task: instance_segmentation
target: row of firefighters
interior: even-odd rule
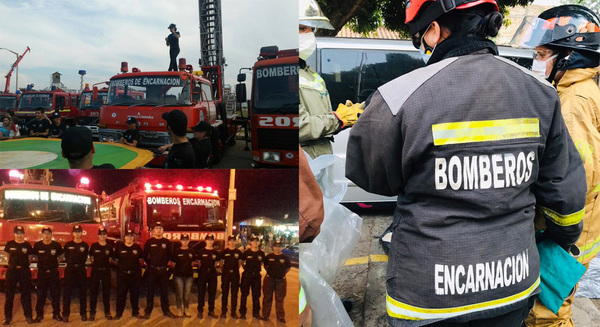
[[[208,316],[215,318],[215,301],[218,271],[221,272],[222,303],[221,318],[226,318],[230,294],[230,316],[235,319],[246,319],[248,294],[252,293],[252,314],[255,319],[269,320],[274,294],[276,302],[276,313],[278,322],[285,322],[284,303],[286,292],[286,275],[291,267],[290,259],[281,252],[282,246],[280,242],[274,242],[272,253],[266,254],[260,249],[258,237],[252,235],[249,248],[243,251],[236,247],[235,236],[229,236],[226,249],[218,252],[213,246],[215,236],[211,234],[205,237],[206,246],[198,251],[189,248],[189,235],[182,234],[179,248],[174,248],[172,242],[163,237],[163,227],[159,221],[153,229],[153,237],[144,243],[144,248],[134,242],[134,233],[130,230],[125,233],[123,242],[117,243],[114,247],[106,241],[107,233],[103,226],[98,231],[98,241],[90,246],[82,240],[82,229],[80,225],[73,226],[73,239],[62,246],[53,239],[52,230],[47,227],[42,230],[42,240],[32,245],[24,240],[24,228],[18,225],[14,230],[14,239],[6,243],[5,250],[10,256],[6,276],[6,299],[4,309],[4,326],[12,322],[13,305],[17,284],[21,291],[21,302],[27,323],[41,322],[48,290],[52,298],[53,320],[69,322],[71,294],[77,288],[80,302],[80,313],[82,321],[95,320],[98,294],[101,286],[105,316],[107,320],[120,319],[124,312],[127,294],[129,293],[133,317],[149,319],[153,309],[155,289],[159,288],[162,310],[165,317],[190,317],[189,300],[193,282],[193,266],[198,266],[198,319],[203,317],[205,293],[208,292]],[[37,257],[37,291],[36,318],[32,318],[31,294],[32,290],[30,265],[33,255]],[[110,314],[111,265],[116,265],[117,287],[116,316]],[[59,305],[60,290],[58,266],[59,258],[63,253],[66,261],[62,316]],[[147,286],[147,298],[145,312],[141,314],[138,303],[139,294],[142,278],[142,261],[147,265],[144,274]],[[170,312],[167,285],[172,272],[176,288],[177,314]],[[86,309],[86,263],[88,256],[91,261],[91,293],[89,318]],[[242,289],[238,316],[236,312],[238,292]],[[263,293],[262,312],[260,304],[261,284]],[[264,280],[261,275],[263,264],[266,271]],[[240,282],[240,266],[243,270]]]

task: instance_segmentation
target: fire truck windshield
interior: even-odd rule
[[[33,94],[22,94],[19,104],[19,109],[34,109],[38,108],[51,109],[52,107],[52,94],[48,93],[37,93]]]
[[[253,114],[273,114],[280,113],[297,114],[299,104],[298,85],[298,65],[288,65],[281,65],[265,66],[257,68],[254,74],[253,89]]]
[[[94,220],[96,213],[96,203],[94,199],[88,195],[84,195],[52,191],[24,190],[4,190],[0,195],[0,220],[15,221],[29,221],[38,223],[53,222],[67,222],[65,223],[88,221]]]
[[[111,79],[109,89],[107,104],[112,105],[146,105],[150,106],[167,105],[191,105],[191,97],[189,80],[184,82],[178,75],[162,76],[159,75],[155,76],[131,77],[123,77]]]
[[[105,92],[98,92],[97,100],[93,100],[93,94],[91,91],[87,91],[82,93],[79,108],[83,110],[90,109],[100,109],[100,107],[106,103],[108,92],[104,91]]]
[[[17,100],[16,96],[0,96],[0,110],[8,110],[15,109],[16,107]]]
[[[220,215],[220,200],[195,197],[179,197],[147,196],[147,207],[148,225],[151,226],[159,221],[163,224],[165,231],[205,230],[210,230],[213,226],[216,230],[224,228]]]

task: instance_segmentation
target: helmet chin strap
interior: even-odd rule
[[[562,51],[560,51],[556,59],[555,63],[551,72],[547,79],[548,82],[552,84],[553,83],[555,78],[558,71],[563,70],[565,64],[568,56],[566,52]]]

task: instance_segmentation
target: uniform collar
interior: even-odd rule
[[[597,68],[579,68],[577,69],[571,69],[566,71],[564,75],[560,80],[557,86],[558,93],[562,92],[569,87],[576,83],[583,81],[588,80],[594,77],[599,72]]]
[[[448,58],[460,56],[477,53],[490,53],[498,56],[498,49],[495,43],[486,39],[478,37],[465,37],[463,38],[447,39],[437,45],[428,63],[430,65]]]

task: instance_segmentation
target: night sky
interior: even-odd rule
[[[234,209],[234,221],[239,221],[258,216],[263,216],[273,219],[283,221],[284,214],[289,214],[288,222],[298,222],[298,170],[261,170],[237,169],[235,185],[237,192],[237,198]],[[137,177],[148,178],[152,184],[156,180],[164,185],[173,184],[180,184],[185,187],[190,186],[209,186],[218,191],[221,198],[228,198],[230,170],[152,170],[148,169],[126,170],[84,170],[52,170],[54,181],[52,185],[74,187],[82,176],[88,177],[90,181],[90,189],[100,194],[103,190],[109,195],[125,187]],[[0,170],[0,182],[9,183],[8,170]]]

